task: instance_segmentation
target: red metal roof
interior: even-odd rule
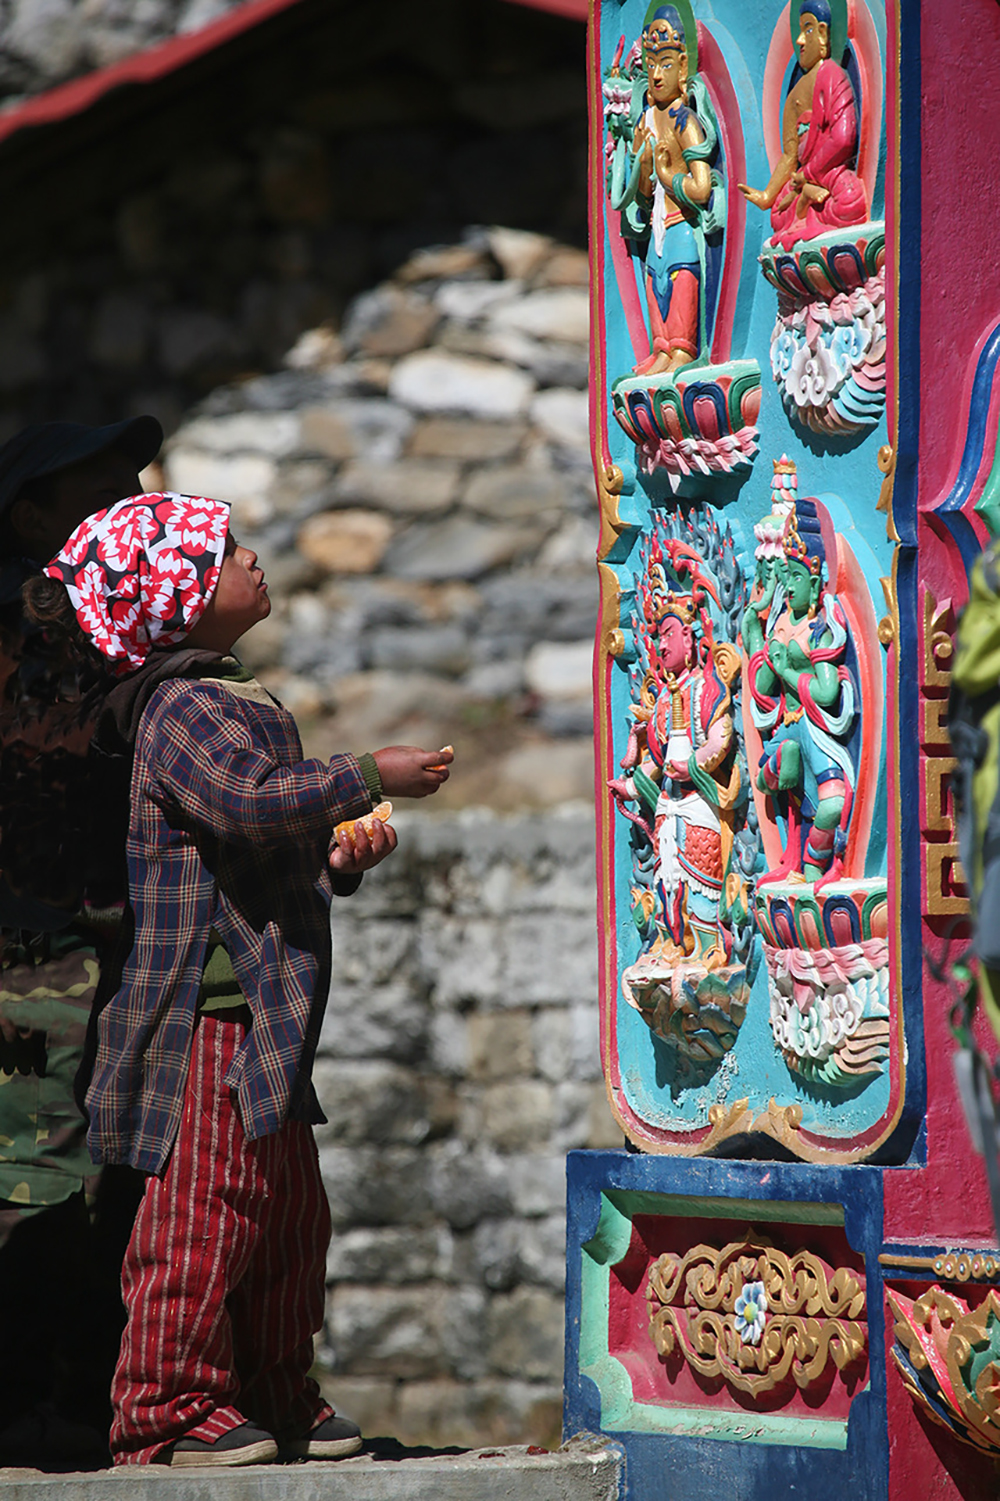
[[[300,0],[249,0],[202,29],[167,40],[108,67],[93,71],[0,112],[0,143],[25,128],[58,122],[86,111],[108,93],[124,85],[149,83],[181,68],[273,16],[294,6]],[[588,0],[512,0],[518,4],[587,22]]]

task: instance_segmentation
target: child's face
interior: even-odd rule
[[[225,653],[255,624],[270,615],[271,607],[263,572],[257,565],[257,555],[251,550],[238,544],[230,533],[227,537],[224,555],[217,587],[204,613],[193,630],[188,633],[184,644]]]

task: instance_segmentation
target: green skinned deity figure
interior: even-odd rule
[[[785,514],[767,518],[784,523],[779,549],[758,529],[758,568],[756,585],[743,622],[743,643],[747,657],[752,716],[763,743],[755,784],[768,798],[783,829],[783,855],[778,867],[758,878],[758,886],[781,879],[824,884],[841,876],[856,781],[855,759],[851,744],[857,718],[857,697],[854,677],[847,663],[848,626],[841,604],[824,585],[825,562],[821,534],[807,502]]]

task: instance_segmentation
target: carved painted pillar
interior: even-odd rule
[[[1000,521],[1000,302],[989,267],[1000,244],[999,6],[968,0],[943,9],[906,0],[795,0],[783,8],[738,0],[595,0],[591,24],[592,427],[601,512],[597,735],[603,1066],[625,1151],[571,1155],[566,1429],[608,1432],[626,1445],[631,1498],[694,1501],[720,1485],[743,1501],[787,1495],[978,1498],[1000,1494],[1000,1266],[982,1165],[969,1141],[952,1074],[948,987],[924,966],[961,949],[966,901],[952,820],[946,710],[953,634],[971,560]]]

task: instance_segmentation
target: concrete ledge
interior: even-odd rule
[[[385,1458],[377,1450],[337,1462],[175,1470],[160,1466],[131,1467],[87,1473],[49,1474],[27,1469],[0,1469],[3,1501],[235,1501],[618,1501],[622,1493],[623,1461],[619,1448],[602,1440],[585,1438],[572,1441],[557,1452],[530,1453],[522,1446],[410,1458]]]

